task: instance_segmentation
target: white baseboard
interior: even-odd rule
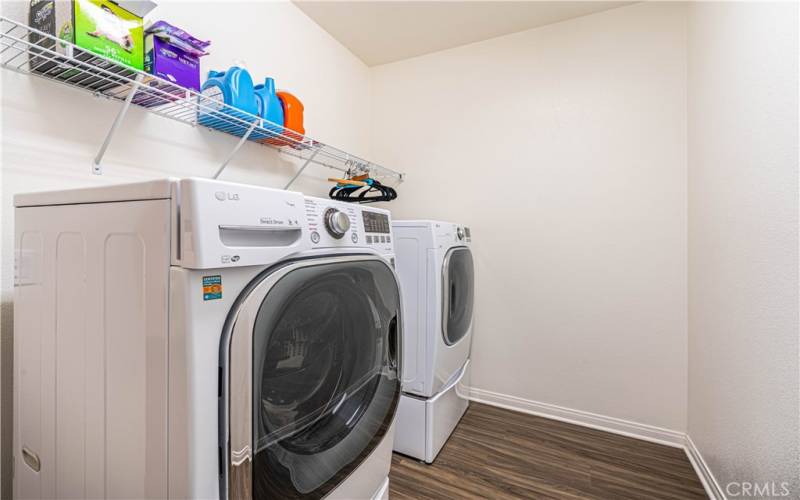
[[[685,451],[695,471],[702,482],[708,496],[713,500],[726,500],[725,494],[697,448],[688,433],[685,437]]]
[[[683,432],[663,428],[617,418],[530,400],[476,388],[470,388],[470,400],[511,410],[565,422],[669,446],[683,449],[703,485],[707,495],[713,500],[727,500],[713,475],[689,436]]]
[[[670,446],[682,448],[685,446],[685,433],[612,417],[535,401],[475,388],[470,388],[470,399],[479,402],[508,409],[574,424]]]

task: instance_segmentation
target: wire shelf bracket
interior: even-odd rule
[[[222,164],[213,176],[212,179],[217,179],[242,146],[248,139],[251,135],[260,120],[254,120],[247,130],[245,134],[241,138],[233,149],[226,158]]]
[[[11,71],[40,78],[109,99],[120,101],[122,105],[92,163],[94,174],[103,174],[102,162],[109,146],[133,104],[151,113],[195,127],[201,125],[212,130],[238,137],[238,142],[213,175],[217,179],[246,142],[257,143],[299,161],[300,168],[288,184],[287,189],[312,164],[350,175],[367,174],[385,184],[396,185],[405,180],[402,173],[368,161],[295,131],[232,107],[217,99],[177,85],[169,81],[120,64],[6,17],[0,16],[0,66]]]
[[[288,190],[290,187],[300,176],[309,164],[312,162],[318,151],[315,151],[303,164],[297,172],[284,187],[284,190]]]
[[[136,91],[141,84],[143,79],[142,75],[137,75],[132,88],[133,91],[126,97],[107,134],[93,162],[93,173],[96,175],[102,175],[102,169],[101,162],[110,143],[116,131],[122,122],[129,109]]]

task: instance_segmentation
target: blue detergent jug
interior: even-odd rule
[[[284,113],[283,106],[275,91],[275,84],[273,78],[266,78],[263,84],[255,85],[256,100],[258,104],[259,112],[259,116],[265,120],[263,127],[268,130],[275,132],[275,135],[281,135],[283,131],[284,121]]]
[[[242,137],[248,129],[248,123],[252,122],[255,117],[259,116],[258,104],[256,100],[252,78],[247,70],[234,65],[226,71],[209,71],[207,79],[201,89],[202,96],[217,100],[213,101],[199,97],[198,124],[217,129]],[[259,138],[259,134],[254,131],[250,138]],[[229,117],[237,118],[245,123],[233,120]],[[224,105],[219,104],[215,101],[222,101]],[[261,125],[260,119],[257,126]]]

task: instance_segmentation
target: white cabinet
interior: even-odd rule
[[[170,202],[166,199],[127,202],[21,207],[16,209],[14,330],[15,346],[15,375],[14,496],[18,498],[162,498],[167,496],[167,336]]]

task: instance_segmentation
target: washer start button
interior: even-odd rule
[[[310,236],[312,242],[316,244],[317,243],[319,243],[320,239],[320,235],[317,231],[313,231]]]

